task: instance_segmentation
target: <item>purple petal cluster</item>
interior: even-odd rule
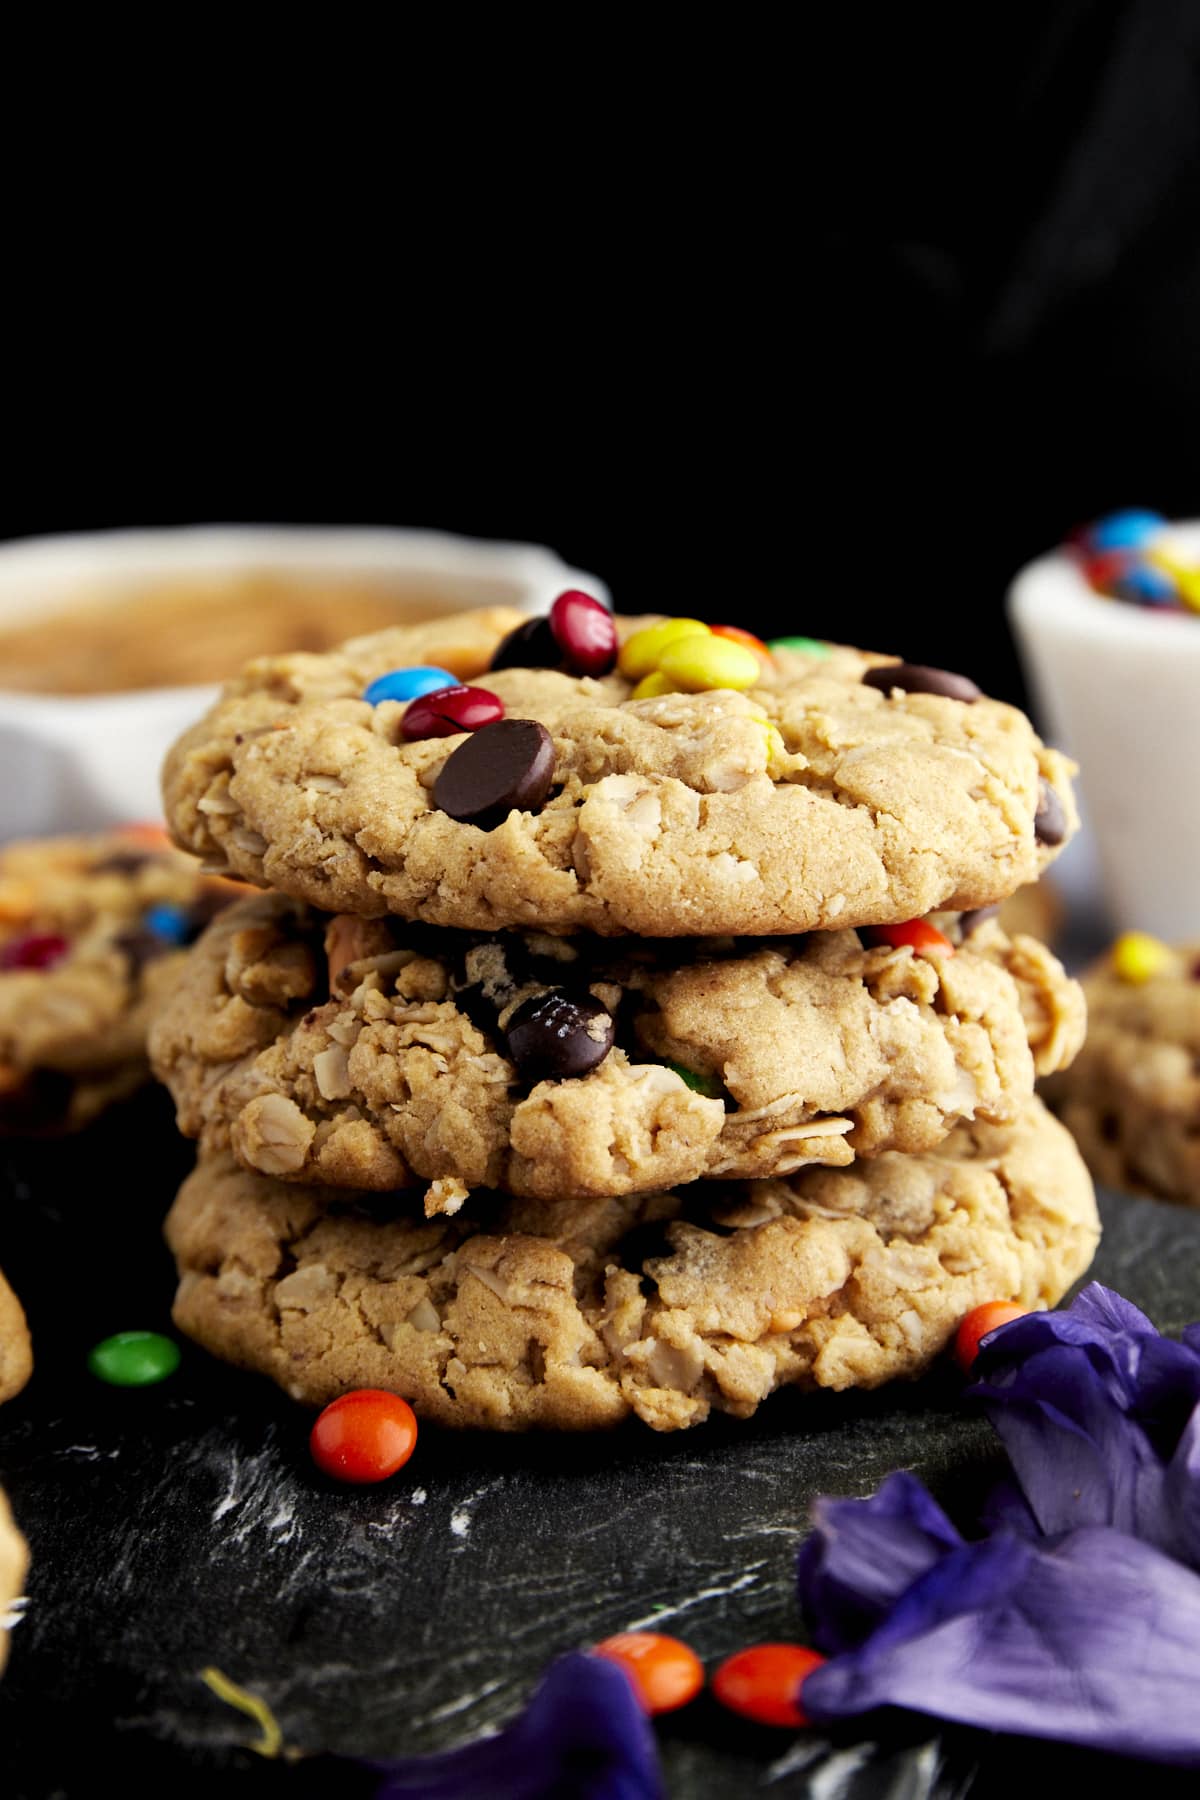
[[[625,1674],[613,1663],[581,1653],[569,1653],[552,1664],[523,1712],[500,1732],[447,1753],[403,1759],[379,1767],[384,1779],[375,1800],[621,1800],[663,1800],[664,1791],[653,1732]]]
[[[912,1475],[896,1474],[869,1501],[823,1500],[798,1558],[800,1597],[816,1641],[832,1658],[804,1682],[804,1709],[818,1723],[892,1704],[987,1728],[1047,1737],[1161,1761],[1200,1763],[1200,1328],[1193,1327],[1175,1344],[1119,1296],[1093,1284],[1065,1312],[1028,1315],[983,1339],[974,1390],[1009,1452],[1014,1474],[987,1507],[985,1538],[965,1539]]]

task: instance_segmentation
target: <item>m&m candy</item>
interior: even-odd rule
[[[964,1373],[969,1373],[976,1359],[981,1339],[1005,1324],[1025,1315],[1029,1309],[1015,1302],[1007,1301],[992,1301],[977,1306],[964,1317],[957,1330],[954,1342],[954,1355]]]
[[[43,933],[31,933],[12,939],[0,948],[0,970],[47,970],[65,957],[70,949],[69,941],[61,934]]]
[[[873,946],[886,946],[897,949],[907,947],[912,949],[916,954],[950,956],[955,953],[955,947],[945,935],[925,920],[919,919],[896,924],[866,927],[861,935]]]
[[[370,704],[377,705],[385,701],[411,702],[420,696],[439,689],[456,686],[457,678],[450,672],[436,666],[417,665],[389,671],[369,684],[361,697]]]
[[[110,1385],[125,1387],[139,1387],[153,1385],[167,1378],[175,1372],[181,1360],[180,1348],[174,1340],[162,1334],[143,1330],[130,1330],[116,1333],[97,1344],[88,1355],[87,1366],[93,1375]]]
[[[404,738],[411,741],[475,731],[504,718],[506,709],[498,696],[486,689],[464,685],[449,685],[419,697],[408,707],[401,721],[401,731]]]
[[[1161,514],[1147,509],[1129,508],[1104,516],[1086,528],[1081,535],[1080,544],[1085,553],[1092,556],[1111,551],[1140,549],[1152,543],[1167,528],[1168,522]]]
[[[566,590],[555,599],[549,613],[550,628],[568,669],[575,674],[598,677],[612,669],[617,659],[617,637],[612,615],[601,603],[580,590]]]
[[[761,1724],[793,1728],[805,1727],[809,1722],[801,1704],[803,1680],[827,1659],[806,1646],[783,1642],[772,1642],[752,1646],[734,1654],[720,1666],[711,1680],[714,1697],[733,1712]]]
[[[352,1484],[369,1484],[385,1480],[398,1471],[410,1458],[417,1441],[417,1421],[410,1406],[402,1397],[382,1389],[356,1389],[341,1396],[323,1409],[313,1426],[309,1441],[312,1458],[325,1475]]]
[[[652,1632],[631,1631],[614,1635],[595,1646],[592,1654],[613,1662],[622,1668],[645,1712],[652,1716],[676,1710],[690,1702],[704,1685],[704,1669],[694,1651],[677,1638]]]

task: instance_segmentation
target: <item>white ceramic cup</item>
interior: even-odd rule
[[[1045,732],[1080,763],[1080,784],[1113,923],[1117,929],[1141,929],[1174,943],[1200,936],[1200,616],[1171,609],[1143,608],[1095,594],[1072,555],[1061,551],[1030,564],[1019,573],[1008,595],[1009,614]],[[1183,561],[1200,562],[1200,521],[1172,527],[1165,539]]]
[[[205,576],[270,575],[300,582],[398,580],[419,584],[426,611],[447,612],[478,604],[508,604],[529,612],[543,611],[562,588],[578,586],[607,599],[605,583],[564,563],[555,553],[541,546],[476,540],[444,533],[377,528],[199,526],[158,530],[71,534],[0,544],[0,626],[96,602],[127,587]],[[6,692],[0,667],[0,839],[82,829],[160,816],[159,769],[168,745],[211,703],[216,688],[190,686],[88,696],[61,696]]]

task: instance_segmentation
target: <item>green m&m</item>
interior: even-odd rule
[[[692,1091],[709,1098],[722,1098],[726,1096],[727,1090],[716,1076],[699,1074],[678,1063],[668,1061],[665,1066],[677,1074]]]
[[[153,1385],[167,1378],[175,1372],[181,1360],[181,1352],[177,1343],[165,1335],[148,1331],[133,1330],[119,1332],[101,1341],[88,1353],[87,1366],[93,1375],[111,1385],[133,1387]]]
[[[780,650],[788,650],[818,658],[824,658],[830,656],[832,647],[829,643],[806,636],[786,636],[769,640],[768,649],[773,653]]]

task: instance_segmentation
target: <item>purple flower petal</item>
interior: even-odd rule
[[[375,1800],[565,1800],[663,1800],[664,1791],[653,1732],[626,1676],[616,1664],[584,1654],[570,1653],[552,1664],[523,1712],[499,1733],[439,1755],[415,1757],[378,1765],[384,1779]]]
[[[1066,1312],[1028,1315],[1001,1328],[983,1342],[977,1366],[983,1378],[970,1392],[985,1403],[1040,1530],[1052,1535],[1084,1525],[1114,1526],[1195,1564],[1200,1484],[1194,1462],[1172,1463],[1200,1401],[1200,1354],[1191,1342],[1178,1344],[1161,1336],[1146,1317],[1116,1294],[1092,1283]]]
[[[801,1606],[821,1649],[832,1654],[858,1645],[871,1633],[907,1588],[963,1539],[919,1481],[907,1471],[889,1475],[875,1495],[865,1500],[820,1499],[814,1507],[814,1528],[798,1552],[797,1571]]]
[[[1051,1738],[1159,1761],[1188,1762],[1200,1759],[1200,1578],[1151,1547],[1110,1529],[1085,1529],[1047,1546],[1005,1534],[951,1551],[916,1581],[862,1648],[832,1660],[805,1679],[802,1701],[813,1722],[825,1723],[890,1704],[985,1728]]]

